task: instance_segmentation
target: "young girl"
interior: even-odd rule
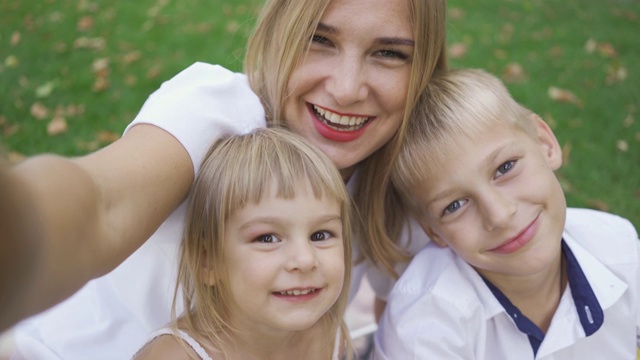
[[[149,343],[137,354],[136,359],[173,359],[182,358],[223,359],[336,359],[348,343],[348,336],[342,319],[347,301],[351,264],[349,209],[349,198],[339,173],[331,161],[323,154],[289,131],[276,129],[260,129],[246,135],[234,136],[218,141],[207,154],[193,188],[188,207],[181,247],[177,285],[182,287],[183,293],[175,292],[171,327],[156,332]],[[176,304],[180,299],[187,310],[176,320]]]

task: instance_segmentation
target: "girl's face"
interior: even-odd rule
[[[395,134],[402,122],[411,69],[411,61],[414,49],[412,28],[406,0],[333,0],[322,17],[314,36],[308,53],[292,73],[288,86],[288,96],[284,105],[284,116],[290,128],[310,141],[328,155],[340,170],[345,178],[350,176],[356,164],[366,158],[383,145]]]
[[[341,211],[340,203],[326,196],[317,200],[308,184],[301,184],[296,190],[296,196],[290,200],[276,196],[275,186],[265,193],[259,203],[248,205],[232,214],[227,221],[225,232],[225,262],[228,269],[230,293],[239,311],[233,314],[232,321],[235,325],[266,338],[311,327],[329,310],[339,297],[344,282],[345,266]]]

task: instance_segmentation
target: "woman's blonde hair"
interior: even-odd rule
[[[383,148],[384,159],[364,159],[360,167],[354,198],[355,208],[354,226],[361,252],[365,258],[395,274],[392,264],[409,259],[395,242],[399,237],[404,216],[396,212],[397,197],[390,185],[389,177],[390,169],[405,135],[412,109],[433,73],[447,69],[445,21],[446,0],[406,0],[414,37],[414,49],[410,79],[403,122],[396,134]],[[245,60],[245,70],[252,88],[259,96],[265,109],[267,121],[275,123],[282,119],[283,105],[287,95],[287,86],[291,73],[305,54],[318,24],[331,0],[267,0],[253,33],[249,40]]]
[[[172,311],[173,327],[184,329],[201,341],[212,341],[219,351],[226,352],[227,345],[237,332],[230,323],[229,314],[234,311],[234,302],[230,294],[224,248],[225,225],[232,213],[250,204],[258,203],[264,194],[275,186],[278,196],[286,199],[295,197],[301,183],[307,182],[317,198],[327,197],[338,202],[341,210],[343,238],[345,274],[343,287],[337,301],[320,320],[326,326],[328,344],[333,344],[340,329],[348,347],[348,335],[343,319],[349,293],[351,264],[350,200],[340,174],[328,157],[310,145],[301,137],[287,130],[286,129],[258,129],[249,134],[233,136],[217,141],[208,152],[196,179],[189,199],[180,252],[177,284]],[[182,287],[182,301],[185,309],[179,320],[175,317],[179,293],[178,287]],[[216,274],[215,286],[208,285],[207,276],[209,270]]]
[[[391,176],[393,183],[408,209],[419,216],[421,205],[414,202],[413,191],[422,186],[426,186],[424,181],[430,173],[437,170],[435,166],[455,149],[461,141],[473,143],[477,134],[498,124],[506,124],[523,131],[534,138],[536,133],[532,112],[519,104],[512,98],[504,84],[496,77],[482,70],[476,69],[459,69],[433,78],[414,109],[406,138],[402,146]]]

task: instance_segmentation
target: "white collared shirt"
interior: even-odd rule
[[[475,270],[449,249],[430,244],[416,256],[395,286],[388,299],[388,304],[375,337],[375,359],[409,360],[414,359],[533,359],[534,355],[527,335],[519,331],[514,322]],[[640,326],[638,305],[640,245],[636,231],[628,221],[614,215],[583,209],[568,209],[565,230],[563,237],[576,258],[604,313],[604,324],[593,335],[586,337],[569,286],[565,290],[550,326],[538,351],[536,359],[635,359]]]

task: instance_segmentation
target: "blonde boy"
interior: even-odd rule
[[[407,210],[415,216],[433,241],[415,257],[392,291],[376,337],[376,359],[635,359],[638,342],[639,245],[637,232],[628,221],[614,215],[583,209],[567,209],[562,189],[553,172],[562,165],[561,149],[552,131],[543,120],[515,102],[499,79],[481,70],[457,70],[433,79],[417,107],[393,174],[393,181]]]

